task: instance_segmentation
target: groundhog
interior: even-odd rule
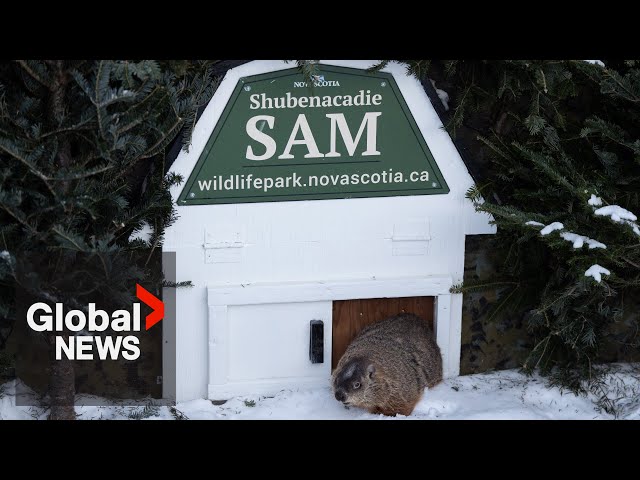
[[[341,358],[332,376],[332,382],[335,398],[346,406],[362,407],[372,413],[393,416],[397,414],[410,415],[423,394],[425,387],[433,387],[442,380],[442,361],[440,350],[426,321],[413,314],[400,314],[366,326],[350,344]]]

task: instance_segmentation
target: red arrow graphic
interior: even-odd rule
[[[136,295],[140,300],[153,309],[151,313],[146,316],[146,330],[148,330],[157,323],[164,317],[164,303],[159,299],[140,285],[136,283]]]

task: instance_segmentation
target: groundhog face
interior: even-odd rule
[[[343,402],[347,406],[353,405],[354,406],[366,405],[367,390],[373,380],[375,373],[375,366],[363,358],[354,358],[341,367],[339,371],[335,372],[333,382],[333,388],[336,400]]]

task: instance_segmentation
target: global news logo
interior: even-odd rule
[[[56,335],[55,340],[55,358],[59,360],[66,358],[70,360],[93,360],[96,353],[100,360],[117,360],[121,356],[127,360],[137,360],[140,355],[140,339],[134,332],[141,332],[141,304],[137,302],[133,304],[132,312],[125,310],[116,310],[110,314],[104,310],[96,309],[96,303],[88,303],[87,313],[77,309],[69,310],[65,315],[63,303],[56,303],[53,309],[48,303],[38,302],[31,305],[27,312],[27,322],[30,328],[37,332],[63,332],[68,330],[76,335]],[[136,297],[154,310],[145,317],[144,330],[148,330],[164,318],[164,303],[140,285],[136,283]],[[92,335],[93,332],[104,332],[109,328],[120,335]]]

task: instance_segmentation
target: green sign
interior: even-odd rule
[[[357,69],[321,65],[310,86],[297,68],[242,78],[238,83],[179,198],[179,204],[186,205],[285,201],[437,194],[447,194],[449,189],[428,148],[391,74],[371,73]]]

